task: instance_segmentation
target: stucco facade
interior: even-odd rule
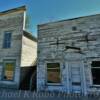
[[[97,79],[98,75],[94,72],[98,71],[93,69],[92,71],[92,64],[93,66],[93,67],[97,65],[98,67],[95,68],[99,68],[100,54],[100,14],[97,15],[94,15],[77,18],[73,19],[65,20],[54,22],[38,25],[38,56],[37,75],[37,90],[40,91],[64,91],[68,93],[81,93],[86,94],[92,92],[100,91],[100,88],[99,79]],[[50,63],[59,63],[60,65],[60,72],[61,82],[58,83],[60,84],[54,84],[52,83],[48,84],[47,79],[48,75],[47,64]],[[95,65],[94,63],[99,63]]]

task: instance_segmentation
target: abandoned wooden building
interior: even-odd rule
[[[23,7],[16,8],[6,11],[0,13],[0,88],[10,88],[15,89],[24,88],[28,89],[29,88],[30,80],[32,79],[31,76],[33,76],[35,69],[36,71],[36,67],[37,49],[37,39],[30,33],[26,31],[25,30],[25,26],[26,10],[25,6],[21,6]]]
[[[93,15],[76,18],[65,20],[38,25],[38,55],[37,74],[37,90],[40,91],[63,91],[69,93],[80,93],[87,94],[93,92],[99,92],[100,90],[100,14],[96,14],[98,15]]]

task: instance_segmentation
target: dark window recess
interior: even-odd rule
[[[96,85],[100,85],[100,61],[93,61],[91,65],[93,67],[91,68],[92,74],[93,84]]]
[[[100,69],[92,69],[93,82],[93,84],[95,84],[100,85]]]
[[[74,25],[72,28],[73,31],[76,31],[77,29],[76,25],[75,27]]]
[[[93,61],[91,65],[93,67],[100,67],[100,61]]]

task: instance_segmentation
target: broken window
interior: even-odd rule
[[[61,82],[60,75],[60,64],[58,63],[47,63],[47,83],[60,83]]]
[[[91,65],[92,67],[92,71],[93,83],[95,85],[100,85],[100,61],[93,61]]]
[[[11,62],[6,62],[5,61],[4,66],[3,79],[4,80],[9,80],[9,81],[13,80],[14,76],[14,66],[15,64]]]

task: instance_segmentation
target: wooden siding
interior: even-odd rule
[[[92,85],[91,66],[91,62],[94,60],[100,60],[100,14],[92,16],[90,16],[68,20],[60,21],[51,23],[43,24],[38,26],[38,57],[37,76],[37,89],[40,90],[46,90],[61,91],[65,91],[70,92],[70,91],[72,87],[69,87],[70,82],[69,78],[69,74],[70,72],[68,71],[67,64],[64,64],[70,61],[82,61],[83,63],[83,65],[79,67],[82,68],[81,73],[82,77],[81,82],[82,80],[82,89],[83,93],[87,93],[87,92],[91,91],[92,88],[90,88],[93,84]],[[62,71],[62,84],[57,86],[46,86],[46,61],[55,62],[59,60],[61,64],[62,63],[61,69]],[[99,90],[99,88],[92,87],[95,89]],[[76,27],[76,30],[73,30],[73,27]],[[75,90],[74,88],[73,92],[74,92],[78,89]],[[78,71],[80,69],[74,69]],[[66,48],[66,46],[68,47],[70,48]],[[72,48],[73,47],[75,48]],[[79,77],[79,74],[78,75]],[[76,81],[76,78],[75,79]],[[79,81],[80,83],[80,80]]]
[[[13,88],[17,88],[17,90],[19,86],[20,70],[20,65],[21,49],[21,45],[23,44],[21,44],[23,29],[24,14],[24,10],[23,12],[17,12],[9,13],[3,16],[0,16],[0,61],[2,64],[5,59],[8,60],[16,60],[15,70],[14,81],[11,82],[7,81],[3,81],[2,78],[3,69],[3,65],[1,66],[0,67],[0,89],[1,87],[5,88],[3,87],[9,88],[9,87]],[[8,32],[10,31],[12,34],[11,44],[11,48],[3,48],[3,43],[4,35],[5,31],[9,31]]]

